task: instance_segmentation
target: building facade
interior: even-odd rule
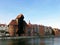
[[[52,34],[53,32],[55,36],[56,36],[60,35],[60,33],[59,29],[54,29],[54,28],[42,25],[32,24],[29,22],[28,25],[24,19],[24,18],[23,14],[19,14],[15,19],[10,22],[8,26],[9,26],[8,29],[10,36],[41,36],[54,35]]]
[[[52,27],[50,27],[44,26],[45,35],[48,35],[46,36],[51,35],[52,35],[52,29],[53,31]]]
[[[60,29],[56,28],[53,28],[53,29],[55,36],[60,36]]]
[[[12,20],[9,24],[8,26],[10,26],[8,28],[10,36],[24,36],[26,32],[26,25],[27,27],[25,20],[24,22],[23,17],[24,19],[23,14],[21,14],[17,16],[16,19]]]
[[[40,25],[40,29],[39,33],[40,31],[40,36],[44,36],[45,34],[43,33],[45,33],[44,29],[44,25]]]
[[[9,23],[8,28],[8,29],[10,36],[16,36],[17,34],[16,33],[18,30],[18,25],[16,21],[17,20],[13,20]]]
[[[6,32],[8,32],[8,26],[5,24],[0,24],[0,36],[6,36]]]

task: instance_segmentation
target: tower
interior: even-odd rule
[[[24,18],[23,14],[19,14],[16,19],[18,20],[18,29],[17,33],[20,37],[22,33],[23,35],[24,33],[24,28],[23,30],[24,26]]]

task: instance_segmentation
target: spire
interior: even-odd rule
[[[31,29],[31,24],[29,19],[28,27],[30,27]]]
[[[29,19],[29,24],[31,24],[30,21]]]

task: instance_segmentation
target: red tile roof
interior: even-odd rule
[[[8,24],[11,25],[18,25],[16,21],[17,20],[13,20]]]
[[[0,24],[0,26],[6,26],[6,24]]]

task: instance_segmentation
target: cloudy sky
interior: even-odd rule
[[[4,23],[9,24],[9,22],[13,19],[15,19],[17,15],[21,13],[24,14],[25,19],[24,20],[28,23],[30,19],[31,24],[32,23],[33,24],[41,24],[47,26],[55,27],[56,28],[60,28],[60,0],[0,0],[0,23]]]

